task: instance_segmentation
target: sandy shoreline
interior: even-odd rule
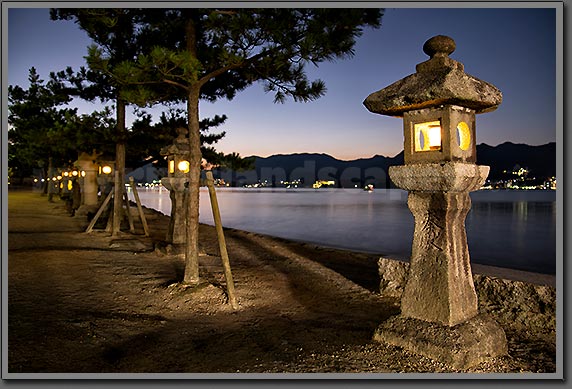
[[[471,266],[473,274],[479,274],[487,276],[516,281],[520,281],[540,285],[544,285],[556,287],[556,275],[539,273],[515,269],[472,263]],[[355,255],[360,255],[375,256],[380,258],[384,258],[397,261],[403,261],[400,259],[396,259],[389,256],[385,256],[375,253],[364,251],[351,250],[334,246],[322,245],[311,242],[296,240],[282,238],[260,233],[245,231],[229,228],[224,229],[228,231],[240,231],[269,239],[277,239],[291,242],[297,244],[322,249],[334,250]],[[157,212],[162,215],[162,213],[153,209],[146,208],[148,212]],[[206,226],[211,227],[210,225],[204,224]]]
[[[488,276],[530,283],[540,285],[546,285],[556,288],[556,276],[552,275],[529,272],[519,270],[476,264],[472,263],[471,266],[474,274],[480,274]]]
[[[551,274],[540,273],[516,269],[480,264],[471,262],[471,266],[474,274],[478,274],[511,280],[527,282],[540,285],[547,285],[552,287],[556,287],[556,276]],[[373,252],[367,251],[362,251],[349,249],[332,245],[324,245],[309,241],[283,238],[262,233],[239,230],[239,229],[225,227],[225,231],[241,231],[260,236],[269,239],[274,239],[288,241],[294,244],[299,244],[308,247],[312,247],[331,250],[337,250],[341,252],[351,253],[358,255],[376,256],[394,260],[403,261],[404,259],[399,259]],[[162,217],[168,218],[169,216],[156,209],[143,206],[149,214],[156,214]],[[211,227],[211,225],[202,223],[205,226]]]

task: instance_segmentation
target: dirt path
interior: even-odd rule
[[[343,372],[443,372],[452,370],[444,365],[371,340],[375,328],[388,317],[399,312],[398,300],[380,297],[378,291],[377,256],[321,248],[234,230],[225,231],[240,309],[235,311],[226,303],[225,284],[214,228],[202,225],[200,230],[202,247],[206,254],[201,257],[201,277],[204,282],[198,288],[189,288],[179,283],[183,273],[183,258],[152,250],[165,235],[169,218],[146,209],[152,236],[123,234],[120,239],[113,239],[104,232],[84,233],[87,218],[67,216],[63,202],[50,203],[37,193],[13,191],[8,196],[9,220],[8,249],[8,365],[10,373],[35,372],[87,373],[116,372],[212,373]],[[510,356],[493,360],[471,370],[486,372],[554,371],[555,361],[553,338],[524,336],[509,329]],[[537,355],[530,358],[531,346]]]

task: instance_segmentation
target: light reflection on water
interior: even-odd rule
[[[376,253],[393,258],[408,259],[411,252],[413,229],[413,217],[407,206],[407,192],[398,189],[378,190],[371,192],[353,189],[261,189],[217,188],[217,196],[224,226],[328,246]],[[541,191],[479,191],[471,193],[472,207],[466,219],[467,236],[472,262],[489,265],[554,274],[556,266],[556,213],[555,192]],[[163,189],[139,190],[142,204],[170,215],[170,201],[168,191]],[[200,222],[214,225],[206,188],[201,188]]]

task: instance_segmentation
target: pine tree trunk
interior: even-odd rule
[[[187,108],[190,151],[189,161],[190,163],[189,179],[186,200],[186,227],[185,264],[184,283],[196,286],[199,282],[199,201],[201,162],[199,116],[199,106],[200,86],[197,84],[189,88],[188,93]],[[188,8],[183,11],[187,17],[186,30],[186,47],[189,52],[196,57],[197,44],[193,9]]]
[[[112,232],[112,236],[119,235],[123,210],[123,199],[125,168],[125,116],[126,102],[120,99],[117,99],[117,132],[115,168],[118,173],[116,176],[117,180],[114,186],[114,194]]]
[[[194,285],[199,284],[199,200],[201,163],[202,157],[200,149],[199,106],[199,88],[192,88],[189,93],[188,100],[188,123],[190,150],[190,166],[187,202],[187,224],[185,254],[185,266],[184,283]]]

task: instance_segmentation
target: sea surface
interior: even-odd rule
[[[223,226],[331,247],[374,253],[391,258],[406,260],[410,258],[414,223],[413,217],[407,206],[407,192],[399,189],[377,189],[372,192],[355,189],[286,189],[216,188]],[[556,191],[518,191],[484,190],[471,192],[472,208],[466,219],[466,228],[471,261],[475,263],[548,274],[556,274]],[[140,188],[139,192],[142,204],[170,216],[171,206],[168,190],[161,188],[146,189]],[[201,188],[200,222],[214,225],[207,188]]]

